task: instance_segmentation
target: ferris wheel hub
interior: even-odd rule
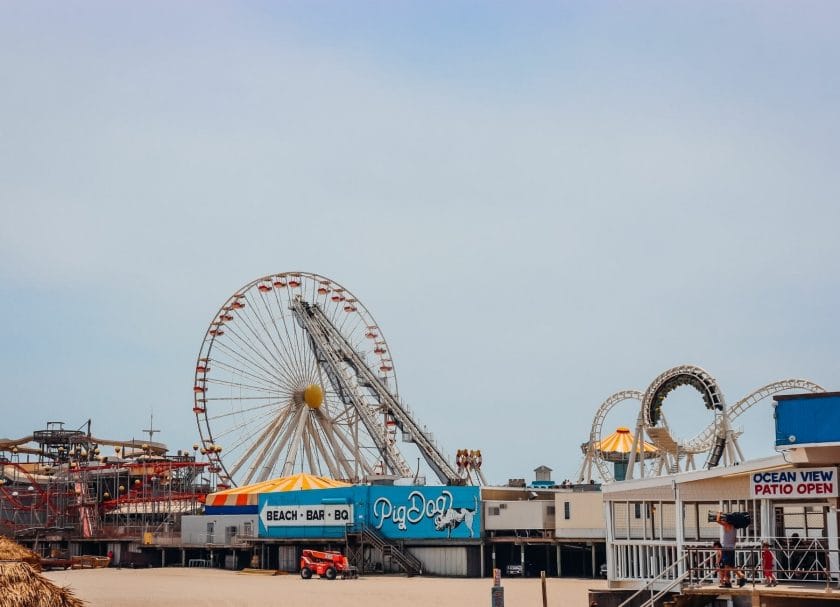
[[[304,389],[303,400],[310,409],[316,410],[320,408],[323,402],[323,394],[324,396],[323,388],[317,384],[310,384]]]

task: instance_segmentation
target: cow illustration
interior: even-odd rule
[[[463,523],[469,531],[471,538],[474,537],[473,524],[474,517],[478,506],[476,496],[475,501],[475,508],[471,510],[467,508],[457,508],[451,507],[434,517],[434,524],[437,531],[447,530],[447,538],[451,538],[451,532]]]

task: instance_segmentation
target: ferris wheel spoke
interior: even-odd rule
[[[258,316],[253,299],[246,295],[245,299],[248,305],[244,309],[248,311],[240,315],[240,319],[243,327],[251,336],[246,336],[243,332],[237,335],[241,340],[247,343],[252,350],[271,368],[289,378],[292,383],[298,381],[298,374],[295,368],[277,356],[277,352],[273,351],[260,336],[255,324],[254,316]],[[252,337],[260,345],[259,349],[251,338]],[[261,322],[257,317],[256,322]]]
[[[310,474],[321,475],[320,464],[313,455],[312,440],[311,419],[308,418],[306,423],[307,431],[302,434],[302,445],[304,453],[301,459],[301,472],[303,472],[304,466],[304,460],[308,460]]]
[[[264,445],[269,446],[276,438],[291,408],[287,407],[279,416],[274,419],[235,463],[230,470],[230,475],[236,475],[242,466],[253,457],[256,451]],[[252,465],[249,469],[246,482],[250,482],[256,466]]]
[[[240,421],[236,424],[229,427],[222,428],[218,434],[216,434],[214,442],[217,442],[230,436],[236,432],[241,432],[240,436],[251,435],[251,433],[246,431],[250,426],[252,424],[265,418],[271,417],[273,411],[264,411],[251,416],[248,418]]]
[[[279,400],[275,400],[270,402],[250,407],[228,411],[214,415],[207,415],[207,420],[214,421],[241,414],[268,408],[275,408],[282,405],[288,401]]]
[[[303,377],[311,377],[312,375],[307,372],[306,366],[304,361],[305,357],[305,353],[300,351],[300,347],[290,349],[291,343],[289,336],[286,320],[287,313],[281,301],[279,292],[275,289],[274,294],[274,301],[277,305],[277,314],[273,313],[268,302],[262,299],[263,303],[271,321],[272,326],[280,344],[282,344],[287,356]],[[278,316],[283,323],[287,338],[285,341],[281,335],[276,320]],[[295,335],[297,338],[297,331]]]
[[[302,436],[308,416],[308,412],[303,410],[307,407],[301,407],[302,411],[297,424],[294,428],[294,432],[290,436],[290,444],[286,459],[284,463],[282,475],[285,476],[293,474],[294,466],[301,443]]]
[[[295,348],[291,342],[291,338],[284,340],[280,340],[284,346],[283,353],[278,349],[277,354],[284,360],[284,364],[288,372],[298,378],[298,383],[302,383],[307,377],[305,366],[301,361],[301,355],[299,348]],[[253,315],[258,323],[263,327],[263,330],[271,336],[266,325],[259,312],[255,300],[251,297]],[[274,300],[276,301],[280,319],[285,323],[285,315],[278,290],[274,289]],[[273,315],[264,295],[257,296],[262,304],[262,307],[267,310],[270,318],[275,319]],[[272,324],[277,332],[276,320],[273,320]],[[285,357],[282,355],[285,351]]]
[[[261,383],[265,385],[276,389],[280,384],[276,382],[272,382],[269,378],[252,373],[238,367],[231,365],[226,362],[219,359],[214,359],[213,362],[214,366],[219,367],[231,373],[239,376],[246,377],[250,379]]]
[[[219,349],[225,351],[228,355],[237,359],[243,363],[251,366],[264,372],[266,376],[279,382],[288,378],[284,375],[278,377],[271,369],[271,364],[259,355],[250,343],[240,338],[235,330],[229,327],[228,332],[237,337],[241,343],[246,344],[254,353],[258,358],[268,364],[268,368],[264,367],[262,362],[258,362],[250,356],[245,353],[239,348],[234,349],[226,344],[220,343],[218,345]]]
[[[245,388],[252,391],[261,392],[272,394],[278,394],[280,390],[276,388],[258,386],[241,382],[226,381],[226,380],[211,378],[207,378],[204,383],[216,385],[227,386],[240,389]]]
[[[291,332],[287,322],[287,311],[283,309],[279,299],[279,294],[275,293],[275,299],[280,310],[279,316],[283,324],[286,340],[280,340],[284,343],[287,344],[291,350],[290,356],[305,375],[307,366],[305,363],[301,354],[300,356],[301,348],[300,341],[298,335],[300,329],[295,329],[296,324],[292,326]],[[293,348],[291,343],[294,338],[295,346]],[[275,328],[279,334],[279,329],[275,323]],[[314,356],[310,356],[309,359],[314,359]]]
[[[284,427],[272,450],[266,450],[261,456],[260,461],[256,467],[259,473],[258,480],[263,481],[267,479],[277,467],[281,455],[286,448],[291,436],[293,435],[300,422],[301,418],[305,416],[307,407],[301,406],[295,409],[285,420]],[[286,474],[281,472],[281,476]]]
[[[263,334],[267,336],[273,347],[272,354],[273,358],[278,358],[278,363],[282,358],[282,349],[274,340],[272,333],[257,308],[256,304],[252,304],[252,308],[255,319],[261,326]],[[289,369],[293,367],[298,377],[305,377],[305,373],[303,367],[297,363],[297,357],[290,361]],[[265,309],[270,319],[272,319],[273,315],[265,296],[259,295],[257,298]],[[278,302],[278,308],[280,306],[276,288],[274,291],[275,298]],[[274,327],[276,332],[276,323],[271,323]],[[287,356],[288,359],[288,350],[286,350]],[[273,355],[278,354],[279,358]],[[265,344],[266,349],[270,349]]]
[[[270,350],[262,339],[248,320],[249,314],[244,314],[240,316],[243,326],[253,335],[257,342],[262,346],[262,350],[258,349],[250,339],[239,333],[234,331],[234,334],[254,352],[268,367],[284,374],[287,378],[289,377],[297,379],[293,369],[290,368],[275,356],[275,353]],[[265,357],[266,353],[272,360]]]
[[[226,451],[229,453],[238,453],[242,452],[247,454],[247,451],[251,448],[245,446],[254,444],[258,445],[261,441],[265,440],[266,434],[272,428],[273,428],[277,418],[275,416],[274,421],[269,421],[264,431],[255,440],[253,434],[248,434],[242,437],[236,442],[231,445]],[[230,470],[231,475],[238,471],[237,466],[242,458],[247,459],[247,458],[244,454]],[[241,451],[244,446],[245,450]]]
[[[271,396],[232,396],[212,397],[208,397],[204,400],[208,402],[212,401],[223,402],[241,401],[256,400],[260,400],[264,401],[273,398],[274,395]]]

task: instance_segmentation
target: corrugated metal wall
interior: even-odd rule
[[[424,565],[424,573],[446,576],[478,576],[480,572],[479,547],[425,547],[412,547],[407,550],[416,556]]]
[[[246,522],[252,535],[257,528],[257,515],[191,515],[182,517],[181,522],[181,541],[188,544],[202,544],[211,543],[228,545],[235,536],[246,535]],[[213,523],[213,532],[209,533],[208,523]],[[231,534],[231,527],[236,527],[236,535]]]
[[[278,547],[278,564],[277,569],[281,571],[293,572],[298,571],[299,562],[297,556],[297,546],[293,545],[282,545]]]

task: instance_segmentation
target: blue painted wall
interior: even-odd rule
[[[806,444],[840,443],[840,393],[827,393],[825,394],[778,396],[775,411],[776,447],[793,447]]]
[[[356,486],[345,488],[275,493],[267,493],[259,496],[259,510],[262,514],[265,508],[345,503],[353,505],[353,529],[365,525],[378,529],[381,534],[391,539],[477,539],[481,537],[481,516],[479,487],[423,486],[394,487],[386,486]],[[260,516],[259,531],[261,537],[282,538],[343,538],[345,531],[343,526],[324,526],[266,525],[265,517]]]

